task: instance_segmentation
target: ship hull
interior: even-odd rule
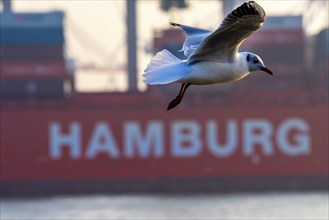
[[[223,191],[261,189],[326,189],[328,185],[328,105],[308,106],[276,107],[274,112],[271,107],[237,107],[181,109],[169,113],[161,109],[123,109],[100,108],[96,109],[60,108],[40,108],[25,110],[1,108],[1,194],[8,195],[36,193],[47,194],[57,193],[104,192],[198,191],[216,190]]]

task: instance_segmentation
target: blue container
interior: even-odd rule
[[[11,28],[7,27],[5,28],[1,28],[1,35],[0,42],[2,45],[11,44],[64,44],[64,36],[63,29],[62,27],[42,28]]]
[[[329,44],[329,28],[325,28],[327,29],[323,29],[316,37],[316,41],[313,50],[314,50],[313,63],[314,65],[318,65],[318,64],[328,60],[329,58],[329,54],[328,50]]]

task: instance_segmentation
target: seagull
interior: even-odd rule
[[[207,85],[211,84],[235,82],[245,77],[255,71],[263,71],[273,76],[272,71],[265,66],[261,58],[256,54],[249,52],[238,52],[240,46],[244,41],[248,37],[262,26],[266,18],[265,11],[260,5],[253,1],[244,3],[227,15],[218,28],[213,32],[208,30],[172,23],[171,25],[179,27],[186,33],[186,38],[181,50],[188,59],[182,60],[176,57],[165,49],[157,53],[152,59],[143,72],[144,82],[149,85],[154,85],[174,83],[181,83],[181,87],[178,95],[168,104],[167,111],[177,106],[182,100],[186,91],[190,85]]]

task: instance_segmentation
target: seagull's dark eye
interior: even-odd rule
[[[246,56],[247,60],[248,63],[250,60],[250,54],[247,54],[247,58]]]
[[[254,64],[258,63],[258,60],[254,60],[253,62]]]

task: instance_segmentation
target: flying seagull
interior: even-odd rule
[[[266,67],[259,56],[250,52],[238,52],[240,46],[246,38],[261,27],[266,17],[265,11],[260,5],[253,1],[243,4],[226,16],[218,29],[213,32],[206,30],[173,23],[170,25],[178,26],[185,32],[187,36],[182,49],[188,60],[181,60],[166,50],[162,50],[155,55],[144,71],[144,82],[149,85],[166,84],[176,82],[181,83],[181,87],[178,96],[169,103],[167,110],[174,108],[180,103],[187,89],[191,85],[206,85],[218,83],[235,82],[247,76],[251,72],[260,70],[272,75],[272,71]]]

